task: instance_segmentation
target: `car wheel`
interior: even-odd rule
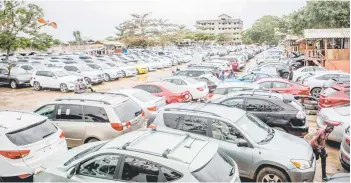
[[[321,90],[321,88],[313,88],[311,91],[311,95],[317,98],[319,98]]]
[[[285,132],[286,132],[286,130],[280,127],[274,127],[272,128],[280,131]]]
[[[284,79],[288,79],[289,75],[289,73],[283,73],[282,78]]]
[[[258,174],[256,178],[256,182],[268,182],[272,183],[283,182],[289,182],[289,181],[286,175],[282,171],[272,167],[266,167],[262,169],[261,169]]]
[[[110,81],[110,76],[107,74],[105,74],[104,77],[104,81]]]
[[[84,80],[88,83],[86,84],[91,84],[91,82],[90,78],[86,78],[88,77],[84,78]]]
[[[11,80],[9,84],[11,85],[9,86],[13,89],[16,89],[17,87],[17,82],[15,80]]]
[[[68,88],[66,84],[61,84],[60,87],[60,91],[63,92],[68,92]]]
[[[99,141],[99,140],[95,138],[90,138],[92,139],[89,139],[86,143],[96,142]]]
[[[126,77],[126,73],[123,71],[122,70],[123,76],[124,77]]]
[[[37,91],[41,90],[41,87],[39,82],[35,81],[33,84],[33,85],[34,90],[38,90]]]

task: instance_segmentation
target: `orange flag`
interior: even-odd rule
[[[38,22],[42,24],[45,24],[47,22],[42,18],[38,18]]]

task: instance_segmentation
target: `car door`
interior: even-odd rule
[[[273,83],[272,81],[272,86],[271,91],[276,91],[282,93],[286,93],[291,94],[293,89],[292,90],[292,85],[288,83],[275,81]]]
[[[250,173],[252,165],[253,151],[255,150],[251,147],[238,147],[238,141],[247,141],[240,131],[228,122],[219,119],[213,118],[208,119],[209,123],[209,128],[208,133],[211,140],[219,144],[219,149],[221,150],[234,159],[238,166],[240,176],[248,176]]]
[[[77,165],[76,174],[75,174],[69,179],[67,179],[67,182],[109,182],[114,183],[117,175],[116,172],[118,172],[120,166],[121,159],[121,155],[112,153],[106,153],[99,155],[95,155],[85,159]]]
[[[262,99],[252,98],[247,98],[245,108],[246,106],[246,111],[250,113],[255,115],[256,117],[260,119],[264,122],[267,123],[273,120],[274,118],[274,116],[269,111],[267,108],[267,106],[269,106],[266,100]]]
[[[46,78],[47,86],[51,88],[59,88],[58,80],[57,78],[52,71],[47,71],[46,74]]]
[[[264,82],[258,83],[260,86],[266,89],[271,89],[272,87],[272,83],[273,82],[268,81]]]
[[[4,84],[8,84],[9,82],[8,76],[8,72],[7,69],[0,69],[0,83]]]
[[[58,104],[56,108],[54,123],[58,126],[64,131],[68,147],[74,147],[80,145],[84,143],[84,138],[86,129],[86,125],[84,120],[83,117],[83,109],[81,105],[67,104]]]

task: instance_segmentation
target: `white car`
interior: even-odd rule
[[[98,84],[102,83],[104,78],[104,74],[100,71],[95,70],[88,66],[84,63],[81,63],[77,64],[66,64],[63,68],[71,74],[79,77],[83,77],[85,81],[89,84]]]
[[[128,77],[137,75],[137,70],[135,66],[131,66],[126,64],[122,62],[117,62],[113,63],[111,62],[107,62],[109,63],[105,63],[114,68],[122,69],[121,70],[121,71],[124,77]]]
[[[8,182],[16,178],[24,179],[34,174],[44,162],[48,162],[53,158],[63,153],[67,152],[67,146],[63,131],[50,122],[46,117],[31,113],[12,111],[0,111],[0,118],[1,116],[0,126],[0,181]]]
[[[158,97],[146,91],[136,88],[132,88],[128,89],[122,89],[115,91],[109,91],[105,93],[113,93],[126,95],[132,99],[142,108],[145,113],[145,118],[147,118],[147,120],[150,116],[155,115],[158,110],[159,109],[166,105],[166,102],[165,97]]]
[[[161,80],[172,83],[176,85],[181,86],[189,90],[192,99],[195,100],[202,99],[206,99],[207,95],[208,95],[209,91],[207,84],[207,83],[199,81],[189,77],[179,76],[172,76],[174,77],[169,77]]]
[[[58,69],[53,69],[49,68],[51,69],[39,70],[38,70],[34,72],[30,81],[31,87],[32,85],[35,90],[40,90],[44,88],[57,89],[58,89],[62,92],[74,91],[75,89],[75,82],[81,78],[70,74],[66,71],[62,69],[56,68]]]
[[[232,70],[231,66],[229,62],[230,61],[220,60],[212,60],[208,62],[203,62],[202,65],[207,65],[214,66],[220,68],[220,70],[228,71]]]
[[[220,98],[236,91],[255,89],[265,89],[260,86],[260,85],[255,83],[237,82],[228,82],[218,85],[217,87],[214,91],[214,92],[208,95],[208,99],[210,99],[212,100]]]
[[[107,65],[107,66],[102,63],[101,64],[93,63],[88,63],[87,65],[93,69],[98,71],[102,71],[104,75],[104,81],[109,81],[115,80],[120,77],[117,76],[118,71],[114,69],[110,69],[112,68]]]
[[[326,69],[322,67],[316,66],[304,66],[306,67],[302,67],[294,71],[293,72],[293,81],[297,81],[298,78],[306,74],[307,73],[311,73],[319,71],[326,71]]]

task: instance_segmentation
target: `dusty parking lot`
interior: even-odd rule
[[[62,93],[58,91],[51,91],[47,90],[39,91],[34,91],[31,87],[15,89],[11,89],[6,86],[0,86],[0,109],[31,111],[44,104],[56,98],[57,98],[69,95],[73,95],[73,92],[66,93]],[[129,78],[124,78],[117,80],[119,81],[106,82],[100,85],[94,86],[92,87],[97,91],[109,91],[124,88],[128,88],[136,84],[141,83],[147,81],[157,80],[159,78],[172,75],[172,70],[175,70],[175,68],[166,68],[168,69],[159,70],[155,72],[150,72],[150,73]],[[336,143],[327,143],[327,150],[328,154],[327,163],[327,172],[328,176],[332,175],[339,172],[344,172],[339,161],[338,155],[340,144]],[[308,116],[308,120],[310,128],[308,137],[311,137],[316,131],[317,127],[315,122],[316,116]],[[317,168],[315,178],[315,182],[321,182],[321,170],[320,159],[317,162]],[[249,67],[255,63],[251,60],[246,67]],[[178,68],[187,67],[183,65]],[[236,74],[240,75],[244,73],[243,72]]]

